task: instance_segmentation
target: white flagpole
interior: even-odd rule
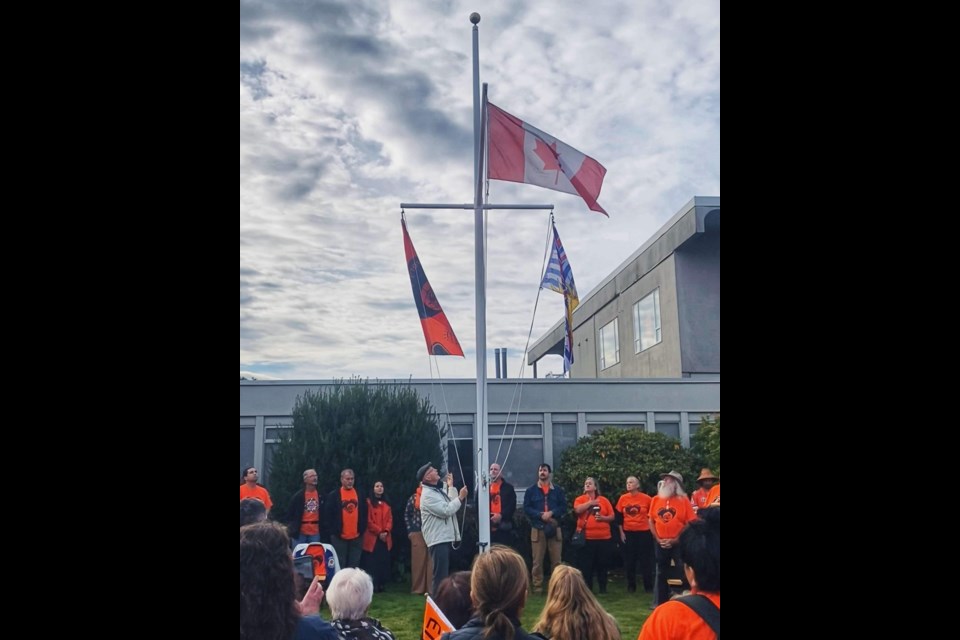
[[[474,430],[476,477],[478,481],[476,496],[478,503],[478,542],[481,553],[487,551],[490,543],[489,466],[489,451],[486,358],[485,246],[484,227],[484,210],[554,210],[553,204],[518,204],[492,205],[483,203],[483,186],[485,139],[485,120],[486,90],[481,101],[479,77],[479,38],[478,25],[480,18],[479,13],[471,13],[470,20],[473,25],[474,146],[475,196],[473,203],[400,203],[401,209],[473,209],[475,216],[475,252],[477,389],[476,416]],[[463,478],[465,484],[469,486],[468,478]]]
[[[488,473],[489,468],[486,353],[485,251],[483,196],[483,168],[484,142],[482,138],[482,125],[483,105],[480,93],[479,62],[479,37],[478,24],[481,16],[475,12],[470,15],[470,20],[473,25],[473,70],[475,198],[474,202],[475,232],[476,350],[476,363],[477,379],[474,439],[476,450],[476,476],[478,480],[477,493],[478,543],[481,554],[488,550],[490,541],[490,515]]]

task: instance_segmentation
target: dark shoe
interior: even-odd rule
[[[607,588],[605,587],[600,587],[599,593],[602,594],[607,594]]]
[[[638,590],[637,589],[636,585],[628,585],[627,591],[629,592],[627,593],[634,593]]]

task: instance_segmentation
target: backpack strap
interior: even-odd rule
[[[717,635],[717,639],[720,640],[720,609],[710,600],[705,596],[697,594],[684,596],[674,599],[689,607],[703,619],[706,623]]]

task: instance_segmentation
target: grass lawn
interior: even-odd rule
[[[379,619],[400,640],[420,639],[425,597],[408,593],[409,584],[391,583],[387,592],[375,594],[369,613],[371,617]],[[607,595],[596,595],[601,604],[618,622],[624,640],[635,640],[643,623],[651,612],[649,606],[652,600],[652,594],[642,593],[642,587],[638,593],[630,594],[626,593],[626,581],[622,570],[610,574]],[[545,599],[544,595],[530,595],[522,617],[523,628],[529,631],[542,609]],[[324,603],[322,616],[329,620],[329,610]]]

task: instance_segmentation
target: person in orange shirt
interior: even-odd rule
[[[323,500],[317,489],[318,477],[316,470],[311,468],[303,471],[303,488],[293,495],[290,501],[286,516],[288,532],[294,546],[298,544],[320,542],[320,516]]]
[[[383,481],[378,481],[374,484],[372,495],[367,499],[368,513],[367,524],[363,539],[363,557],[362,561],[365,565],[364,569],[372,577],[376,593],[384,592],[389,581],[391,570],[391,558],[390,554],[393,544],[392,534],[393,522],[391,507],[386,497]]]
[[[501,476],[501,466],[497,463],[491,463],[490,468],[490,477],[491,481],[489,486],[490,500],[490,518],[491,544],[501,544],[512,547],[516,544],[513,532],[513,520],[517,505],[516,493],[514,487]]]
[[[640,491],[640,483],[637,477],[631,476],[626,481],[627,492],[620,497],[615,507],[620,539],[624,546],[624,562],[627,578],[627,590],[631,593],[636,592],[636,569],[638,558],[645,592],[652,592],[654,583],[653,573],[654,545],[649,522],[650,496]]]
[[[678,544],[678,538],[685,525],[696,517],[689,498],[683,488],[683,477],[678,471],[671,471],[661,475],[663,481],[657,495],[652,499],[650,509],[650,528],[657,546],[655,548],[657,564],[656,592],[654,602],[654,606],[664,603],[670,597],[667,580],[672,560],[675,566],[675,571],[679,571],[681,561]]]
[[[355,475],[352,469],[342,469],[340,476],[341,487],[329,493],[325,499],[324,521],[330,532],[331,543],[337,555],[341,568],[352,567],[359,567],[362,551],[362,538],[367,525],[367,502],[364,495],[354,487]]]
[[[241,478],[243,483],[240,486],[240,500],[247,498],[255,498],[261,500],[264,504],[269,515],[273,503],[268,492],[262,485],[258,484],[258,470],[254,467],[248,467],[243,470]]]
[[[701,508],[706,507],[708,495],[711,489],[719,479],[715,476],[711,470],[703,467],[697,480],[698,487],[691,496],[691,500],[695,514]]]
[[[585,531],[586,545],[579,550],[577,566],[582,572],[587,585],[592,592],[594,570],[597,574],[600,594],[607,594],[607,571],[613,551],[613,544],[610,523],[615,520],[613,507],[607,498],[603,497],[598,483],[594,477],[587,477],[584,483],[584,493],[574,500],[574,513],[578,516],[576,529]]]
[[[720,584],[720,507],[702,509],[698,518],[689,523],[679,535],[680,556],[683,562],[685,575],[691,589],[691,594],[664,603],[655,610],[645,622],[638,636],[638,640],[713,640],[719,636]],[[714,624],[706,622],[711,617]]]
[[[718,480],[718,483],[712,487],[707,497],[706,502],[706,506],[707,508],[720,506],[720,484]]]

